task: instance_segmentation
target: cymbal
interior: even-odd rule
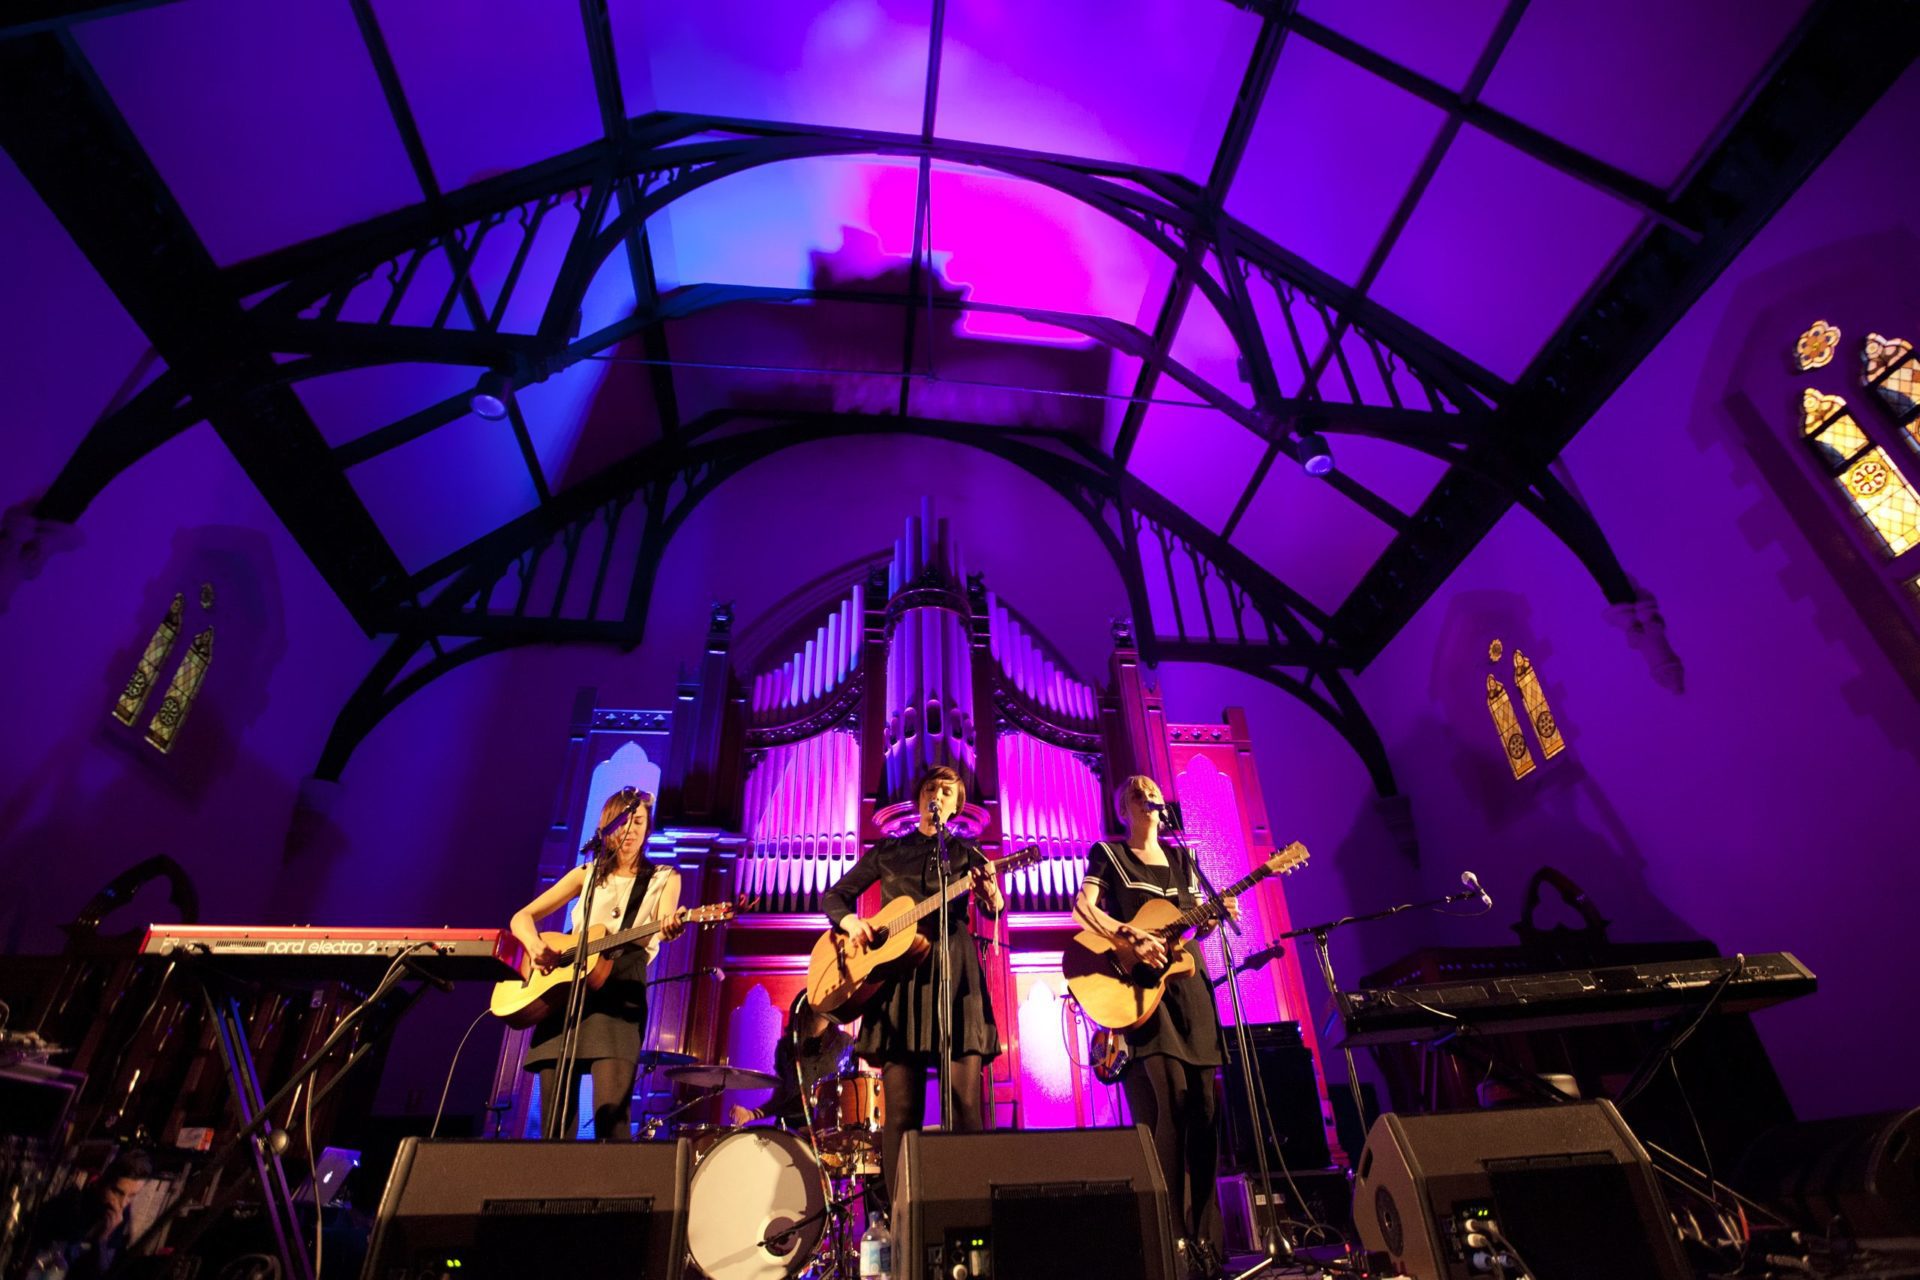
[[[698,1065],[677,1067],[667,1073],[674,1082],[700,1088],[731,1090],[750,1090],[773,1088],[778,1079],[770,1073],[725,1066]]]
[[[660,1050],[641,1050],[638,1056],[637,1063],[644,1068],[667,1067],[681,1067],[698,1061],[694,1056],[680,1052]]]

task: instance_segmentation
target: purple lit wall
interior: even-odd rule
[[[1630,571],[1656,596],[1687,675],[1683,694],[1660,688],[1571,554],[1526,515],[1510,513],[1360,679],[1356,691],[1381,734],[1419,833],[1419,864],[1405,857],[1356,757],[1315,714],[1249,676],[1182,664],[1161,669],[1170,719],[1199,720],[1245,705],[1277,837],[1305,839],[1315,860],[1286,886],[1295,920],[1310,922],[1449,891],[1463,868],[1477,871],[1496,899],[1490,916],[1457,920],[1426,914],[1336,932],[1333,959],[1346,983],[1420,945],[1506,946],[1524,882],[1544,862],[1569,872],[1627,941],[1707,937],[1724,951],[1792,950],[1821,976],[1820,992],[1753,1017],[1800,1115],[1810,1117],[1912,1105],[1916,1037],[1901,969],[1889,962],[1884,939],[1905,936],[1920,884],[1911,827],[1894,816],[1920,785],[1920,705],[1820,549],[1836,536],[1823,495],[1796,469],[1798,382],[1787,374],[1793,338],[1814,319],[1856,316],[1829,381],[1856,380],[1859,326],[1875,315],[1910,337],[1920,278],[1920,219],[1892,164],[1920,107],[1920,72],[1909,72],[1590,423],[1567,452],[1568,471]],[[1485,711],[1486,644],[1496,635],[1534,660],[1570,747],[1521,784],[1508,775]],[[1743,397],[1760,407],[1769,439],[1732,408]],[[1575,923],[1548,896],[1542,923]],[[1821,782],[1842,761],[1844,798]],[[1324,992],[1309,987],[1316,1016],[1326,1015]]]

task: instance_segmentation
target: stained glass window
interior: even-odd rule
[[[112,711],[114,717],[130,727],[135,723],[148,696],[159,681],[160,671],[178,636],[183,620],[184,596],[176,593],[166,614],[156,628]]]
[[[1864,380],[1903,425],[1909,442],[1920,450],[1920,362],[1915,359],[1912,344],[1907,340],[1870,333],[1866,339],[1862,351]]]
[[[1920,496],[1885,449],[1873,443],[1847,410],[1846,400],[1807,388],[1803,393],[1802,431],[1827,471],[1832,474],[1867,528],[1872,531],[1889,555],[1897,556],[1920,542]]]
[[[146,740],[163,753],[171,750],[205,678],[212,656],[213,630],[209,627],[195,636],[185,656],[176,670],[161,704],[156,710],[146,730]]]
[[[1797,369],[1803,372],[1822,367],[1829,363],[1841,336],[1840,330],[1822,320],[1816,322],[1798,338],[1795,348],[1795,364]]]

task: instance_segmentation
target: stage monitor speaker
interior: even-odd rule
[[[679,1280],[686,1251],[686,1194],[690,1161],[688,1143],[610,1143],[480,1140],[427,1141],[410,1137],[401,1142],[373,1229],[361,1280],[524,1280],[533,1275],[599,1274],[615,1263],[623,1279]]]
[[[950,1280],[962,1266],[968,1275],[1004,1280],[1055,1280],[1062,1276],[1098,1276],[1102,1280],[1173,1280],[1176,1228],[1170,1221],[1167,1190],[1145,1126],[1106,1129],[1005,1131],[967,1134],[910,1131],[904,1135],[893,1224],[895,1280]]]
[[[1648,1156],[1609,1101],[1543,1107],[1413,1116],[1385,1113],[1372,1127],[1358,1167],[1354,1199],[1355,1226],[1366,1248],[1389,1253],[1395,1270],[1419,1280],[1471,1280],[1490,1274],[1467,1241],[1469,1219],[1490,1218],[1528,1273],[1546,1280],[1691,1280]]]

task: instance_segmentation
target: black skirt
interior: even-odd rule
[[[602,1059],[638,1062],[647,1018],[646,955],[642,949],[617,956],[611,975],[600,990],[589,991],[577,1041],[576,1060],[583,1064]],[[536,1025],[522,1066],[533,1071],[557,1062],[563,1045],[564,992],[556,992],[562,1007]]]
[[[937,1062],[941,1040],[939,1023],[940,957],[936,949],[920,964],[886,985],[865,1008],[854,1052],[874,1064]],[[952,1057],[976,1054],[990,1061],[1000,1053],[1000,1037],[977,948],[969,934],[963,931],[949,935],[948,954],[952,968]],[[966,911],[964,899],[952,907],[956,913]]]
[[[1205,977],[1205,959],[1196,941],[1189,937],[1185,943],[1195,956],[1196,972],[1169,981],[1160,1005],[1144,1024],[1124,1034],[1134,1057],[1165,1055],[1199,1067],[1222,1066],[1221,1029],[1212,989]],[[1098,885],[1104,910],[1120,921],[1130,920],[1148,901],[1159,899],[1186,910],[1196,903],[1192,871],[1179,851],[1169,855],[1180,860],[1180,865],[1155,865],[1142,862],[1127,845],[1118,841],[1097,843],[1090,849],[1087,877]]]
[[[940,960],[937,911],[920,920],[919,930],[933,946],[924,963],[891,980],[865,1008],[854,1048],[860,1057],[877,1064],[937,1061],[942,1041],[939,1024]],[[939,893],[941,883],[934,839],[915,830],[901,837],[881,839],[823,896],[822,905],[830,922],[837,923],[855,908],[860,893],[878,883],[883,902],[905,897],[919,902]],[[989,1061],[1000,1053],[1000,1036],[976,945],[971,934],[972,898],[963,892],[949,903],[945,949],[951,966],[952,1057],[976,1054]],[[956,837],[948,843],[949,875],[962,877],[985,860],[971,841]]]

